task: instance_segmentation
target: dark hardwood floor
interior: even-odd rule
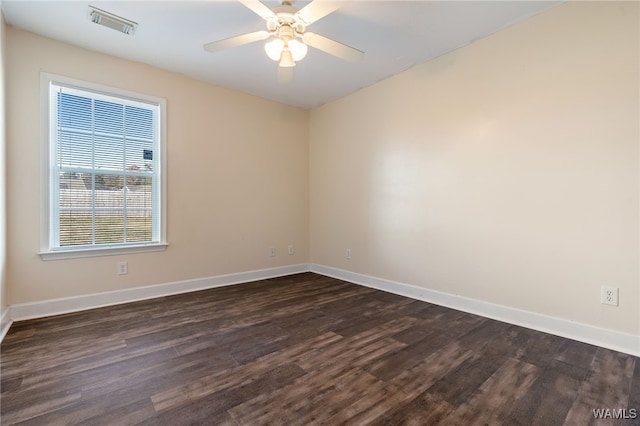
[[[49,425],[78,424],[216,425],[308,424],[441,425],[577,425],[640,424],[640,361],[636,357],[313,274],[308,273],[13,324],[1,347],[1,423]],[[603,413],[606,419],[594,419],[593,409],[615,410]]]

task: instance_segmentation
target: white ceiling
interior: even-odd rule
[[[277,76],[277,63],[270,60],[263,51],[263,41],[212,54],[203,50],[203,44],[236,35],[265,29],[264,20],[236,1],[48,1],[2,0],[2,10],[9,25],[86,48],[177,72],[200,80],[302,108],[313,108],[389,77],[418,64],[470,43],[560,3],[560,1],[373,1],[369,0],[343,1],[338,10],[311,25],[309,30],[365,51],[364,59],[357,63],[349,63],[312,48],[304,59],[296,64],[293,82],[279,84]],[[90,22],[87,13],[88,4],[139,23],[134,36],[129,36]],[[265,4],[271,7],[278,5],[279,1],[265,0]],[[310,1],[295,1],[294,6],[301,8]]]

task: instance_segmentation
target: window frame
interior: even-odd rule
[[[51,260],[113,255],[166,250],[168,244],[166,238],[166,101],[162,98],[48,73],[42,71],[40,76],[41,116],[41,204],[40,249],[38,253],[42,260]],[[159,204],[153,213],[159,215],[158,222],[159,241],[75,246],[52,246],[55,242],[55,218],[57,203],[54,198],[57,191],[53,187],[55,180],[52,174],[55,170],[56,154],[53,148],[55,143],[53,139],[57,133],[56,120],[53,116],[55,109],[52,105],[51,88],[52,84],[66,87],[70,89],[95,93],[96,95],[157,105],[159,109],[158,148],[153,154],[159,166],[157,173],[158,188],[154,188],[152,197],[157,198]]]

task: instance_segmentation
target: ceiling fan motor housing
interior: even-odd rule
[[[278,37],[284,41],[288,41],[296,37],[295,31],[292,27],[287,24],[284,24],[278,28],[277,33]]]
[[[276,33],[278,37],[289,37],[290,40],[297,36],[301,37],[306,29],[304,24],[296,14],[299,10],[291,5],[291,2],[283,2],[283,4],[274,8],[273,11],[275,16],[271,19],[267,20],[267,28],[269,32]]]

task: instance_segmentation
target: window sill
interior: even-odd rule
[[[158,243],[156,244],[142,245],[118,246],[76,249],[67,249],[47,251],[42,251],[38,253],[43,261],[93,257],[117,255],[135,253],[164,251],[168,248],[168,243]]]

